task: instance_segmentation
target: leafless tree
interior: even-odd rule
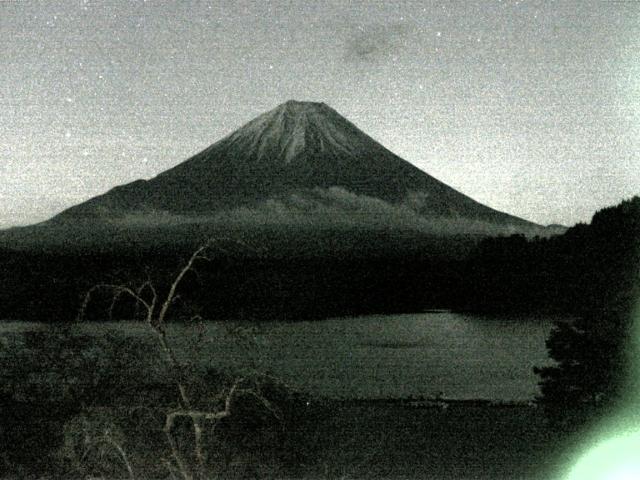
[[[86,292],[77,320],[83,320],[93,294],[100,290],[108,292],[111,297],[110,314],[119,300],[124,297],[130,297],[142,311],[145,323],[154,334],[160,346],[169,367],[172,371],[178,391],[178,408],[166,413],[164,432],[171,450],[172,460],[164,462],[172,477],[180,476],[183,480],[194,480],[206,478],[207,455],[203,443],[203,435],[206,428],[214,429],[218,422],[232,414],[234,401],[240,396],[251,396],[277,420],[282,421],[280,412],[270,401],[261,394],[259,387],[246,378],[237,378],[229,388],[221,394],[223,407],[213,411],[199,409],[190,398],[185,370],[168,338],[167,331],[167,319],[171,307],[178,298],[178,290],[186,275],[194,271],[196,263],[210,260],[206,254],[212,247],[212,242],[208,241],[193,252],[190,258],[173,279],[165,295],[160,294],[150,277],[135,287],[119,284],[104,283],[95,285]],[[180,419],[185,419],[190,422],[193,432],[194,441],[192,454],[195,459],[195,467],[181,449],[174,432],[175,423]],[[118,450],[121,457],[124,452]]]

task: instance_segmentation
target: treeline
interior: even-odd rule
[[[633,402],[640,387],[632,360],[636,361],[638,344],[633,310],[636,302],[640,301],[640,197],[635,197],[618,205],[597,211],[589,225],[581,224],[571,228],[563,235],[546,239],[527,240],[520,236],[484,240],[469,258],[465,267],[463,308],[490,311],[543,311],[570,314],[557,318],[546,342],[548,353],[556,364],[533,368],[540,379],[540,395],[538,399],[552,424],[565,433],[577,431],[605,416],[620,411],[625,402]]]
[[[402,248],[375,252],[341,248],[337,244],[335,254],[309,252],[288,254],[273,248],[259,250],[251,245],[240,244],[231,239],[213,243],[206,253],[210,260],[198,262],[197,269],[186,278],[179,300],[173,307],[174,317],[199,315],[207,319],[283,320],[319,319],[334,316],[420,311],[426,308],[446,308],[453,303],[462,264],[460,258],[433,253],[433,247],[424,252]],[[150,278],[159,290],[168,289],[167,283],[184,264],[198,245],[198,241],[176,245],[119,247],[107,249],[66,249],[57,247],[46,250],[0,251],[2,266],[0,296],[0,318],[17,320],[50,322],[72,320],[78,312],[86,292],[94,285],[101,283],[136,286]],[[107,299],[97,298],[87,319],[108,320],[109,307]],[[114,317],[130,318],[136,307],[125,302],[118,305],[113,312]],[[454,248],[469,251],[468,239],[468,244]]]
[[[576,314],[612,304],[623,306],[633,297],[638,265],[638,214],[640,199],[636,197],[615,207],[603,209],[595,214],[590,225],[578,224],[560,236],[528,239],[521,235],[481,239],[477,237],[428,238],[366,232],[310,232],[294,246],[291,233],[268,232],[263,236],[257,234],[247,242],[224,240],[215,242],[208,251],[209,261],[200,262],[194,274],[190,274],[175,310],[176,314],[214,319],[293,320],[379,313],[415,312],[435,308],[482,312],[554,312]],[[86,290],[99,283],[139,285],[150,277],[161,290],[205,237],[195,235],[180,243],[104,243],[100,248],[57,245],[44,248],[0,249],[0,318],[7,319],[53,322],[74,319]],[[109,309],[105,302],[94,302],[94,311],[90,318],[105,319]],[[119,305],[112,313],[127,318],[133,314],[132,305]]]
[[[473,251],[463,269],[464,273],[460,287],[461,297],[457,308],[478,311],[545,311],[580,315],[595,310],[605,309],[628,310],[638,294],[638,274],[640,266],[640,197],[635,197],[616,206],[603,209],[595,213],[590,224],[577,224],[562,235],[546,238],[527,239],[521,235],[486,239]]]

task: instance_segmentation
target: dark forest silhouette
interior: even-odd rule
[[[639,381],[632,376],[632,355],[635,343],[634,307],[640,296],[640,198],[636,197],[615,207],[603,209],[595,214],[590,226],[581,226],[569,233],[569,239],[582,247],[574,253],[575,269],[573,274],[578,281],[569,285],[568,293],[576,303],[574,320],[556,323],[547,341],[548,354],[558,363],[554,366],[534,369],[541,377],[541,401],[552,421],[575,429],[621,406],[629,392],[633,392]]]
[[[638,264],[636,216],[640,200],[636,197],[615,207],[604,209],[596,213],[591,224],[578,224],[560,236],[528,239],[521,235],[489,238],[475,237],[430,237],[380,244],[380,237],[368,232],[323,232],[312,239],[326,249],[315,252],[286,251],[292,241],[289,233],[265,232],[264,242],[270,246],[262,248],[259,235],[247,247],[231,240],[226,242],[212,261],[200,267],[181,302],[186,315],[191,305],[197,305],[199,314],[208,319],[290,320],[377,313],[414,312],[434,308],[479,312],[550,312],[580,314],[614,304],[623,309],[633,296]],[[101,248],[52,246],[45,249],[1,250],[0,256],[3,266],[0,278],[0,316],[4,319],[56,322],[73,319],[85,291],[93,285],[108,279],[116,283],[138,280],[141,275],[152,275],[160,286],[203,238],[200,234],[181,241],[148,245],[120,243]],[[352,245],[332,253],[329,246],[347,243],[350,236]],[[126,308],[118,313],[125,318],[133,313]]]

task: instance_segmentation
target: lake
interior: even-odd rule
[[[201,362],[232,368],[242,368],[250,360],[261,371],[269,371],[293,387],[314,394],[340,398],[368,398],[442,395],[452,399],[530,400],[537,396],[537,376],[532,372],[532,367],[550,364],[544,344],[554,319],[550,317],[483,316],[442,311],[416,314],[378,315],[308,322],[256,324],[254,329],[240,336],[228,334],[228,324],[210,322],[205,325],[208,341],[197,348],[193,346],[198,329],[181,325],[171,325],[171,337],[185,358],[197,358]],[[135,335],[147,335],[146,325],[140,323],[122,322],[116,324],[83,324],[78,327],[98,334],[111,327]],[[36,326],[13,322],[0,324],[0,332],[16,331]]]
[[[439,312],[421,314],[370,316],[346,319],[342,318],[322,321],[271,325],[265,335],[260,337],[264,364],[291,384],[310,392],[339,397],[405,397],[411,395],[433,396],[441,393],[448,398],[464,399],[477,398],[508,400],[530,400],[538,393],[537,377],[532,370],[533,366],[549,364],[545,343],[552,324],[552,318],[481,317],[474,315]]]

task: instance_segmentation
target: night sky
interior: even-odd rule
[[[71,2],[0,2],[0,227],[37,222],[119,184],[150,177],[182,161],[258,115],[289,99],[324,101],[392,151],[451,186],[490,206],[542,224],[587,222],[595,210],[640,193],[640,2],[629,0],[560,2],[540,1],[349,2],[338,0],[323,2]]]

